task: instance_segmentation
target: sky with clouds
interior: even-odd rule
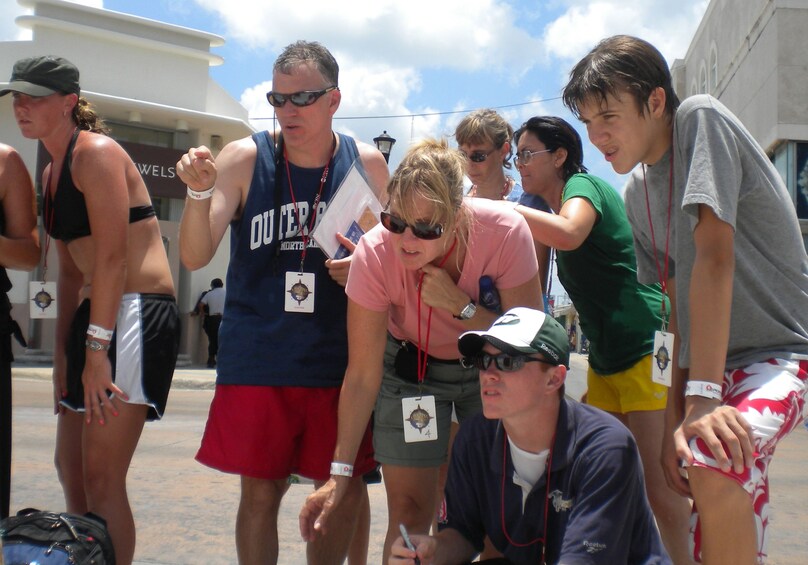
[[[394,168],[411,142],[426,136],[451,136],[457,123],[472,109],[495,108],[516,128],[533,115],[558,115],[575,124],[585,141],[585,165],[620,190],[626,178],[617,176],[586,140],[585,131],[562,105],[559,96],[571,67],[602,38],[622,33],[640,36],[657,46],[670,63],[684,56],[710,0],[454,0],[308,0],[304,2],[265,0],[80,0],[81,4],[130,14],[221,35],[227,43],[212,50],[224,58],[225,64],[211,69],[211,76],[248,109],[255,128],[272,128],[272,111],[264,95],[271,87],[272,63],[284,46],[298,39],[317,40],[330,48],[340,65],[341,106],[336,115],[335,129],[369,142],[384,130],[398,140],[389,162]],[[0,1],[0,40],[25,39],[28,32],[14,25],[14,18],[27,11],[14,0]]]

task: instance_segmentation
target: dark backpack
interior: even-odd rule
[[[27,565],[34,563],[41,565],[115,565],[114,549],[103,518],[90,512],[82,516],[65,513],[47,512],[29,508],[19,511],[17,515],[6,518],[0,522],[0,534],[3,544],[3,555],[6,565]]]

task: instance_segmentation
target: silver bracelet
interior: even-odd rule
[[[187,196],[195,200],[203,200],[211,198],[215,190],[215,185],[208,189],[201,191],[197,191],[193,189],[189,186],[187,186]]]

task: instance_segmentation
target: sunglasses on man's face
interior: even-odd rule
[[[329,92],[338,88],[337,86],[333,86],[320,90],[301,91],[289,94],[281,94],[270,90],[266,95],[269,104],[277,108],[283,107],[287,100],[297,107],[304,107],[314,104],[320,97]]]
[[[439,224],[429,224],[421,222],[417,222],[414,224],[408,224],[402,219],[387,212],[383,211],[380,215],[381,223],[386,229],[395,234],[403,234],[408,226],[415,237],[424,240],[434,240],[440,238],[443,232],[443,225]]]
[[[488,370],[493,362],[498,370],[504,372],[515,372],[523,368],[526,362],[547,362],[542,359],[521,355],[512,355],[505,353],[494,355],[486,353],[481,353],[474,356],[465,356],[461,358],[461,363],[464,368],[470,368],[475,367],[480,370]]]
[[[476,150],[467,155],[465,152],[461,151],[470,161],[477,163],[481,163],[485,161],[487,157],[498,149],[495,148],[487,152]]]

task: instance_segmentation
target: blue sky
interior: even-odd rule
[[[224,65],[211,68],[211,76],[250,111],[251,120],[257,128],[271,127],[272,110],[264,95],[271,87],[271,65],[282,47],[298,39],[319,40],[333,52],[340,65],[340,86],[343,96],[334,128],[368,142],[384,130],[398,140],[389,161],[394,168],[410,142],[426,136],[450,136],[466,112],[483,107],[496,108],[515,128],[533,115],[556,115],[577,123],[557,99],[571,66],[602,38],[619,33],[635,34],[654,43],[670,62],[684,57],[709,0],[408,0],[308,0],[304,2],[263,0],[85,0],[78,2],[221,35],[225,45],[212,50],[224,58]],[[23,39],[27,32],[14,26],[13,19],[27,10],[15,2],[5,0],[0,7],[0,40]],[[621,191],[624,178],[614,174],[598,152],[585,141],[585,163],[591,172],[604,178]],[[584,141],[586,132],[577,124]]]

